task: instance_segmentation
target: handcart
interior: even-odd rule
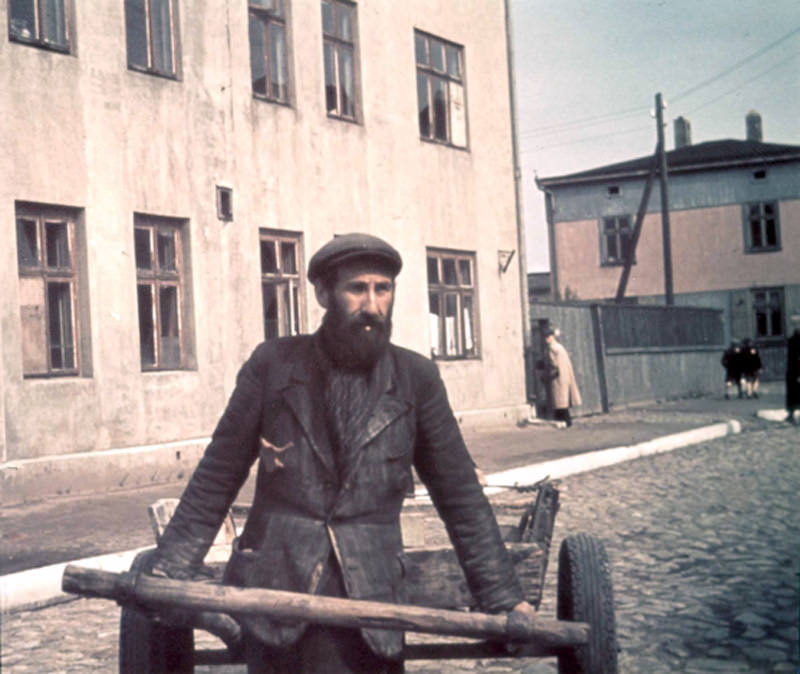
[[[442,535],[426,533],[435,518],[409,508],[404,525],[404,563],[407,605],[325,597],[256,588],[238,588],[221,584],[224,559],[236,530],[236,517],[246,514],[247,506],[234,506],[206,560],[207,579],[184,581],[149,576],[153,550],[139,552],[128,572],[114,573],[67,565],[61,586],[69,593],[116,600],[121,606],[119,662],[120,674],[185,674],[193,672],[195,665],[220,665],[242,663],[241,628],[234,616],[259,613],[283,620],[296,620],[349,627],[385,628],[448,638],[434,641],[429,637],[409,639],[404,651],[405,660],[509,658],[557,656],[560,674],[617,674],[617,643],[609,562],[602,542],[584,532],[564,537],[558,555],[557,618],[493,615],[478,613],[453,549]],[[554,522],[559,507],[557,486],[546,480],[523,489],[536,492],[536,498],[522,506],[492,504],[527,600],[539,611]],[[167,499],[151,506],[150,513],[157,537],[168,521],[176,502]],[[205,630],[219,639],[220,648],[196,648],[195,630]],[[510,516],[519,520],[508,524]]]

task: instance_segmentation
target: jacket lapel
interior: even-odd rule
[[[301,358],[294,364],[286,387],[281,390],[281,394],[287,405],[291,409],[307,440],[312,449],[322,463],[334,477],[337,473],[326,427],[324,406],[322,392],[316,390],[321,384],[321,377],[317,376],[312,372],[313,354],[308,354],[308,358]]]
[[[378,394],[373,397],[376,401],[361,432],[356,438],[345,478],[349,477],[357,470],[366,449],[370,442],[397,419],[405,414],[412,406],[411,401],[400,395],[396,383],[395,371],[389,349],[380,360],[373,372],[373,378],[370,388]]]

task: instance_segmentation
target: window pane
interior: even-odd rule
[[[448,45],[446,48],[447,70],[448,74],[456,78],[460,78],[459,49],[453,46]]]
[[[265,283],[262,286],[262,296],[264,329],[264,339],[271,339],[279,337],[278,311],[278,300],[275,284]]]
[[[441,355],[441,319],[440,296],[434,292],[429,292],[429,333],[431,356],[434,357]]]
[[[141,361],[143,367],[155,365],[154,322],[152,288],[150,285],[137,285],[137,291]]]
[[[783,326],[782,311],[779,309],[773,309],[770,313],[770,334],[774,336],[783,335]]]
[[[48,303],[48,323],[51,369],[71,369],[75,368],[74,353],[74,343],[72,331],[71,296],[69,283],[47,283]]]
[[[68,232],[67,224],[64,222],[45,222],[45,231],[46,259],[48,267],[63,268],[68,268],[71,266],[69,249]]]
[[[462,300],[464,355],[476,355],[476,348],[474,336],[474,322],[472,296],[468,295],[463,295]]]
[[[753,248],[759,248],[763,246],[761,225],[760,220],[755,220],[750,222],[751,232],[751,244]]]
[[[335,49],[333,45],[329,43],[324,43],[324,50],[325,89],[326,101],[326,108],[327,112],[337,112],[336,72]]]
[[[445,351],[446,355],[451,356],[459,355],[459,349],[457,332],[458,314],[458,297],[454,294],[446,294],[445,298]]]
[[[456,272],[456,263],[454,258],[442,258],[442,265],[443,283],[449,285],[458,285],[458,280]]]
[[[444,48],[442,43],[436,40],[432,39],[429,41],[430,45],[430,58],[431,66],[436,70],[442,72],[445,70],[444,63]]]
[[[39,267],[37,239],[37,229],[35,220],[21,219],[17,219],[17,226],[18,254],[18,262],[20,267]]]
[[[152,269],[152,260],[150,230],[142,228],[135,228],[135,255],[136,265],[138,269]]]
[[[292,335],[297,335],[300,333],[299,314],[299,293],[296,285],[292,285],[292,303],[291,307],[292,313]]]
[[[337,6],[337,36],[341,39],[352,43],[352,24],[351,9],[345,5],[341,4]]]
[[[64,0],[43,0],[41,4],[42,13],[42,17],[41,21],[43,37],[48,43],[64,47],[67,47],[66,32],[66,26],[64,10]]]
[[[283,26],[274,23],[270,23],[270,52],[271,96],[277,100],[284,101],[288,100],[287,76],[285,35]]]
[[[427,257],[427,264],[428,284],[439,284],[438,262],[437,258],[433,257]]]
[[[427,39],[423,36],[415,33],[415,48],[416,62],[419,64],[426,65],[428,64],[427,45]]]
[[[36,32],[34,0],[11,0],[9,4],[10,24],[10,34],[15,37],[23,39],[34,39],[37,37]]]
[[[765,216],[770,216],[774,214],[774,204],[770,203],[767,203],[763,204],[763,212]]]
[[[430,109],[430,105],[428,87],[428,76],[418,71],[417,76],[418,107],[420,135],[427,138],[431,136]]]
[[[447,103],[446,82],[438,78],[432,78],[433,102],[433,113],[434,137],[437,139],[447,141]]]
[[[344,116],[355,117],[354,92],[354,70],[353,53],[352,49],[344,47],[340,47],[339,51],[340,67],[340,98],[341,106],[339,112]]]
[[[159,271],[177,271],[176,260],[175,231],[167,229],[158,230],[157,236],[158,258]]]
[[[282,309],[280,319],[280,336],[286,336],[291,334],[291,323],[290,308],[291,304],[290,297],[290,290],[288,282],[281,285],[281,304],[280,308]]]
[[[463,259],[458,261],[460,280],[460,285],[470,286],[472,285],[471,270],[471,264],[470,260],[465,260]]]
[[[273,273],[278,273],[278,266],[275,245],[275,241],[263,240],[261,242],[261,268],[262,274]]]
[[[334,9],[331,3],[323,1],[322,4],[322,19],[323,33],[331,36],[335,36],[335,28]]]
[[[160,315],[160,367],[180,367],[181,358],[178,301],[178,292],[176,286],[163,286],[159,289]]]
[[[451,130],[449,139],[452,144],[461,147],[466,147],[466,113],[464,97],[464,89],[462,85],[452,82],[447,85],[449,92],[449,115]]]
[[[125,10],[126,32],[128,65],[146,68],[148,64],[145,0],[125,0]]]
[[[249,23],[250,57],[251,65],[251,77],[253,92],[259,94],[266,95],[267,91],[265,50],[264,29],[262,21],[252,14],[249,15]]]
[[[40,276],[32,277],[22,275],[19,280],[20,311],[22,332],[21,336],[23,371],[25,375],[36,374],[46,374],[48,370],[47,355],[48,329],[45,308],[45,286],[44,279]]]
[[[616,229],[616,223],[614,218],[603,218],[603,232],[614,232]]]
[[[767,336],[767,317],[765,312],[761,311],[756,312],[756,334],[760,337]]]
[[[776,223],[774,219],[768,218],[765,223],[766,245],[769,246],[777,246],[777,230]]]
[[[151,21],[154,69],[159,72],[171,74],[173,72],[170,9],[170,0],[150,0],[152,17]]]
[[[249,0],[249,4],[252,6],[256,6],[268,10],[272,13],[278,15],[282,14],[281,0]]]
[[[618,240],[616,234],[610,234],[605,236],[606,244],[606,251],[607,259],[611,261],[617,260],[619,259]]]
[[[281,251],[281,266],[283,274],[293,274],[297,273],[296,254],[296,248],[294,243],[285,241],[280,243]]]

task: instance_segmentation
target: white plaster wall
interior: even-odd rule
[[[517,249],[503,2],[463,0],[456,11],[450,2],[358,3],[362,117],[359,125],[327,118],[324,111],[320,9],[317,0],[291,1],[292,106],[279,106],[251,96],[246,2],[180,2],[181,78],[175,82],[126,69],[123,3],[76,2],[77,48],[73,55],[58,54],[0,40],[0,86],[9,94],[0,99],[3,120],[0,214],[8,225],[0,229],[0,318],[6,460],[161,443],[209,435],[223,409],[239,366],[262,338],[258,230],[263,227],[303,232],[306,259],[334,233],[369,230],[393,242],[405,258],[395,311],[395,342],[425,353],[428,348],[425,250],[428,245],[476,252],[481,360],[443,363],[441,369],[456,410],[486,410],[519,406],[525,401],[518,267],[514,261],[505,274],[498,273],[498,250]],[[15,199],[83,208],[90,293],[91,377],[29,380],[22,377],[14,209]],[[134,211],[187,219],[191,254],[191,288],[194,370],[154,373],[140,371],[132,229]],[[418,135],[413,36],[415,27],[465,46],[469,151],[422,142]],[[216,219],[215,187],[218,183],[234,188],[234,222],[223,223]],[[315,329],[321,316],[308,287],[308,331]]]

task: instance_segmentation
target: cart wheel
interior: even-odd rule
[[[189,628],[177,628],[165,626],[153,621],[147,614],[132,607],[123,605],[121,610],[119,646],[119,674],[191,674],[194,670],[194,645],[193,630]],[[138,554],[131,565],[131,572],[147,571],[152,562],[152,549]]]
[[[590,623],[591,629],[588,644],[574,647],[558,656],[559,674],[614,674],[618,673],[617,656],[618,647],[616,636],[612,586],[609,561],[602,542],[587,534],[570,535],[562,541],[559,556],[557,598],[557,615],[559,619],[586,622]]]

